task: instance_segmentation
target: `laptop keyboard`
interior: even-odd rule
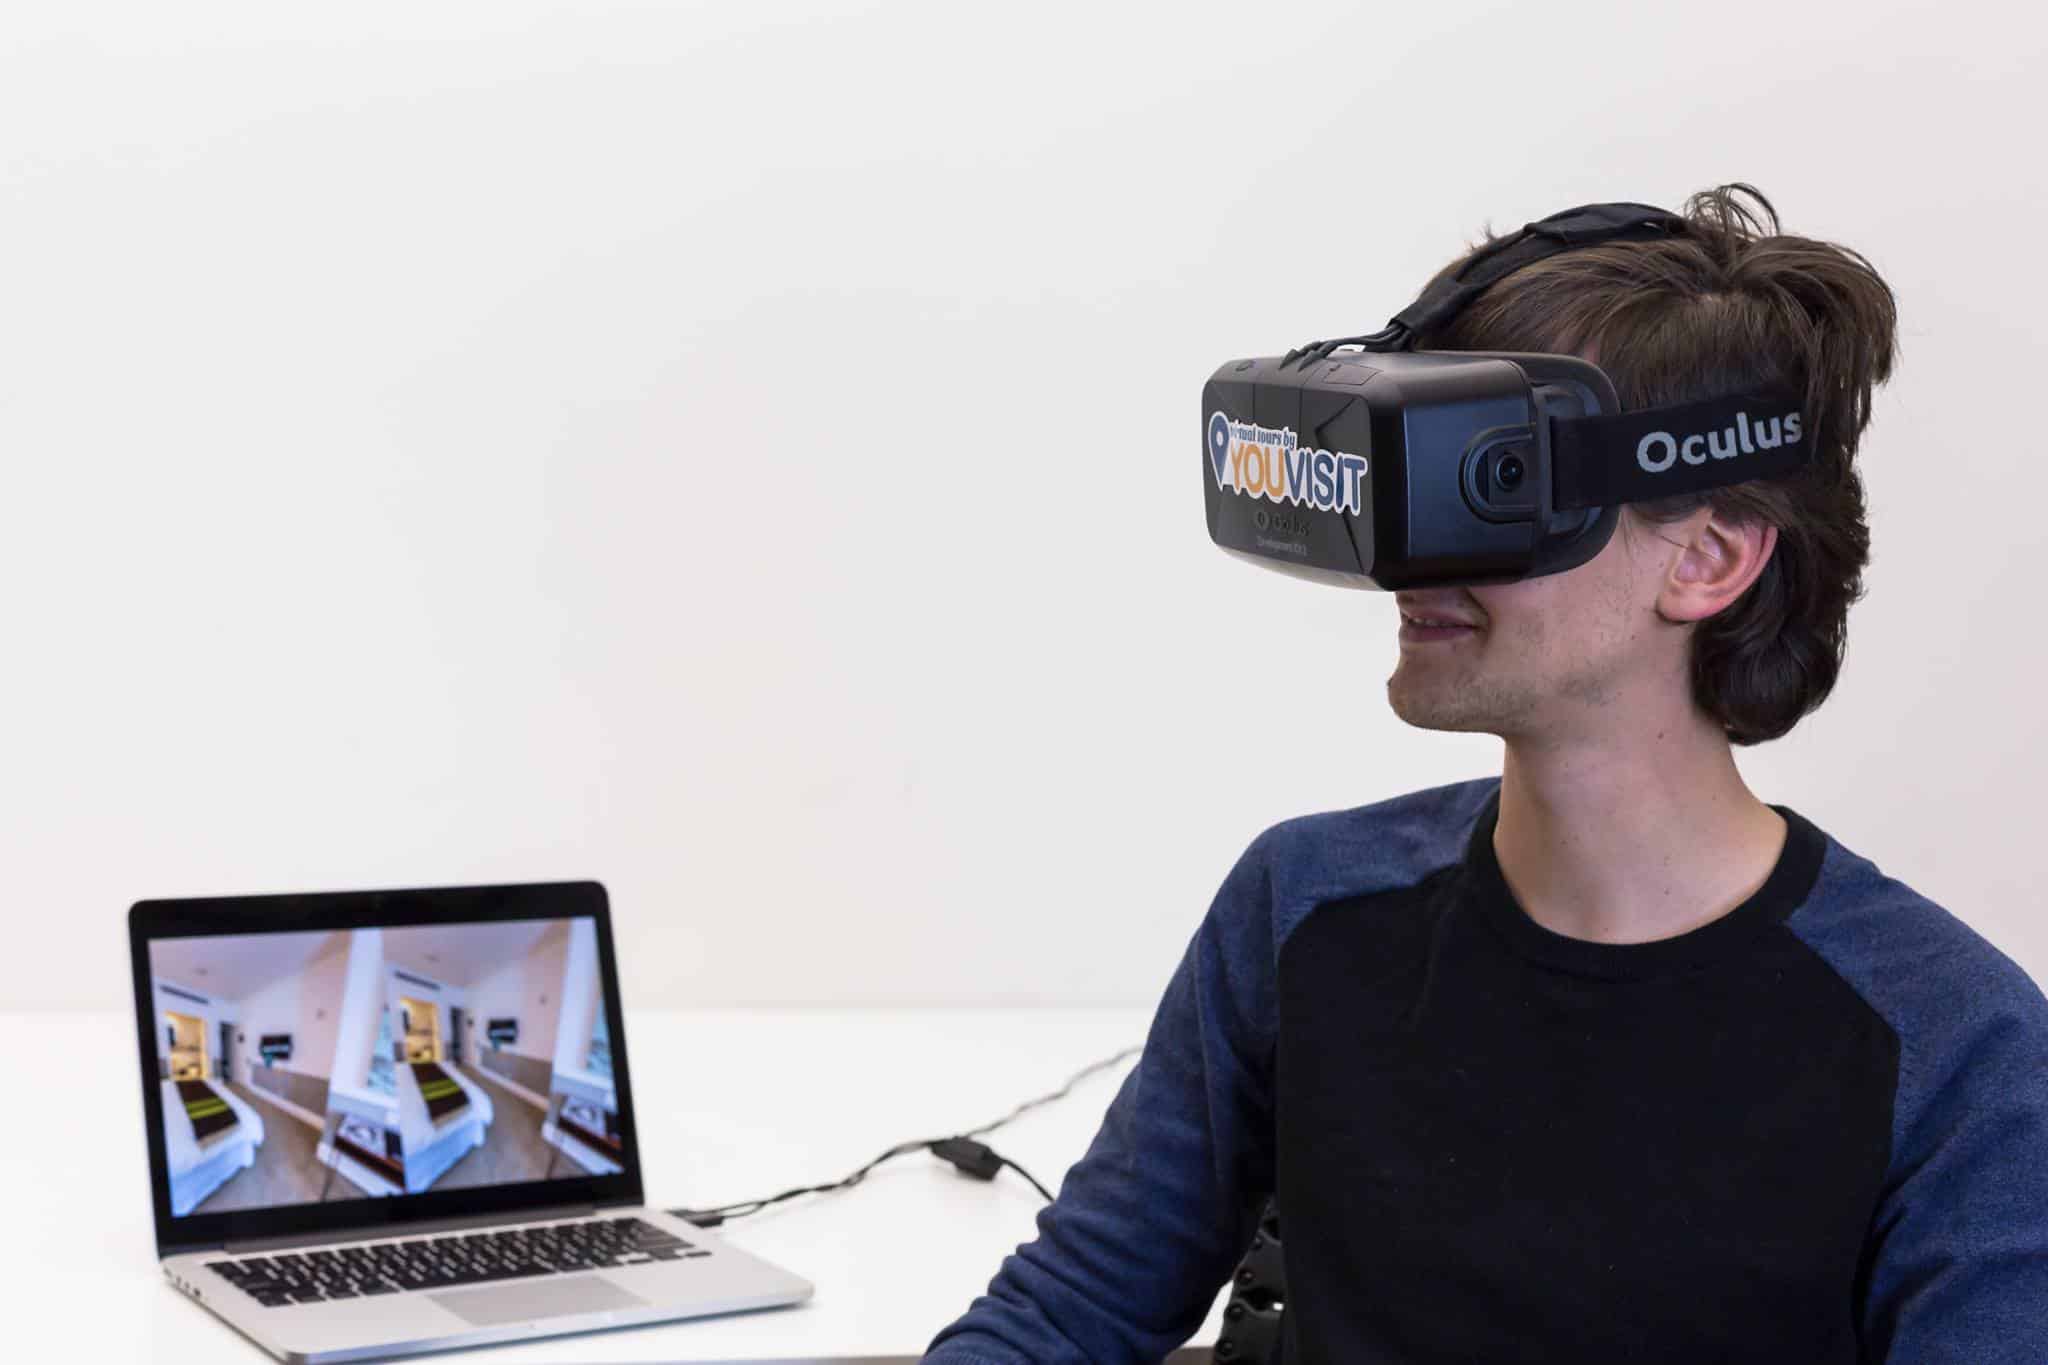
[[[354,1298],[706,1256],[712,1254],[643,1221],[628,1217],[577,1221],[380,1243],[350,1244],[331,1248],[207,1263],[210,1268],[267,1307]]]

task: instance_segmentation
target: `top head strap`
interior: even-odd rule
[[[1311,343],[1288,353],[1283,365],[1305,356],[1308,361],[1323,361],[1340,346],[1353,345],[1380,352],[1411,349],[1418,335],[1456,315],[1491,284],[1530,263],[1571,249],[1611,241],[1683,235],[1687,220],[1666,210],[1634,202],[1585,205],[1560,211],[1538,220],[1474,253],[1455,275],[1437,281],[1378,333]]]
[[[1456,275],[1440,280],[1392,320],[1389,330],[1400,329],[1402,335],[1396,344],[1367,349],[1409,349],[1417,335],[1457,315],[1484,290],[1503,277],[1535,261],[1579,247],[1611,241],[1682,235],[1686,220],[1663,209],[1637,203],[1582,205],[1536,221],[1472,256]]]

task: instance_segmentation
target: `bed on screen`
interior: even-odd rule
[[[451,1063],[414,1062],[397,1064],[397,1090],[406,1192],[415,1193],[425,1190],[467,1152],[483,1145],[495,1116],[491,1097]]]
[[[185,1216],[234,1175],[254,1164],[256,1148],[266,1139],[263,1120],[256,1110],[221,1084],[211,1081],[166,1079],[161,1082],[165,1143],[173,1215]]]

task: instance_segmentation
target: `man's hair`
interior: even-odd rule
[[[1578,353],[1592,345],[1625,410],[1773,389],[1804,394],[1811,462],[1793,475],[1628,505],[1650,524],[1679,520],[1706,505],[1730,520],[1776,526],[1776,547],[1757,579],[1738,600],[1694,628],[1690,668],[1694,698],[1738,746],[1778,738],[1827,697],[1841,669],[1848,608],[1863,596],[1869,542],[1864,491],[1852,459],[1869,420],[1872,388],[1890,378],[1897,346],[1895,297],[1865,258],[1844,246],[1778,233],[1778,216],[1761,193],[1740,182],[1696,194],[1685,205],[1686,235],[1575,248],[1521,268],[1491,286],[1450,322],[1417,338],[1417,348]],[[1769,231],[1737,197],[1746,193],[1761,206]],[[1469,259],[1469,251],[1438,274],[1449,277]],[[1498,239],[1490,230],[1473,252]]]

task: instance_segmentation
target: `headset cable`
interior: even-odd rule
[[[832,1184],[795,1188],[770,1197],[704,1209],[676,1208],[668,1212],[699,1227],[709,1228],[756,1213],[771,1205],[807,1194],[826,1193],[858,1185],[871,1170],[885,1162],[914,1151],[926,1150],[954,1165],[961,1173],[985,1181],[993,1181],[1004,1168],[1016,1171],[1050,1203],[1055,1196],[1025,1168],[975,1139],[1007,1124],[1032,1109],[1065,1097],[1078,1082],[1142,1050],[1134,1045],[1076,1072],[1059,1090],[1021,1104],[1001,1118],[980,1127],[946,1137],[913,1140],[893,1146],[850,1175]]]

